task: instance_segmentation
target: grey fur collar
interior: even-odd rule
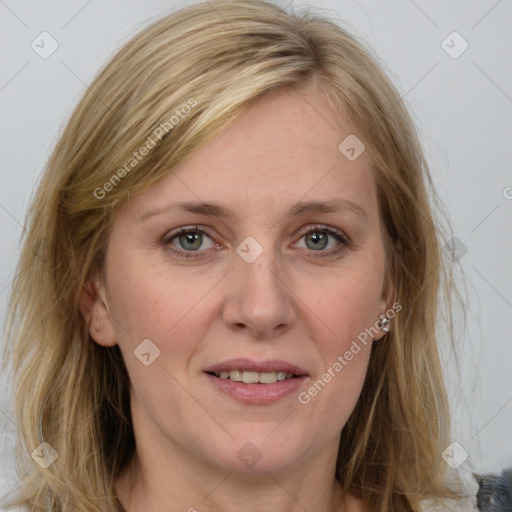
[[[477,493],[477,506],[479,511],[484,512],[512,512],[512,468],[506,470],[500,475],[491,474],[481,475],[473,474],[479,485],[479,489]]]

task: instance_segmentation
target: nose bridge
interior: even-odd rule
[[[264,297],[268,300],[278,296],[284,295],[283,285],[283,276],[279,276],[280,269],[276,262],[275,256],[269,252],[260,255],[253,263],[242,262],[238,262],[238,272],[241,279],[241,283],[245,284],[245,291],[246,295],[256,301],[260,297]]]
[[[223,316],[225,323],[232,328],[249,330],[257,337],[273,336],[278,332],[282,332],[291,326],[295,317],[295,310],[293,302],[293,295],[285,282],[284,266],[271,246],[262,250],[256,255],[257,248],[252,240],[247,240],[239,245],[230,277],[231,281],[230,290],[224,306]]]

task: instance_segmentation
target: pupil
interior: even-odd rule
[[[306,236],[306,245],[311,249],[315,250],[322,249],[326,247],[328,240],[328,236],[324,233],[313,232]],[[308,245],[308,241],[312,241],[313,242],[313,246]]]
[[[180,236],[180,244],[184,249],[195,250],[199,249],[202,241],[200,233],[188,233]]]

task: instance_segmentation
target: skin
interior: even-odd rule
[[[310,374],[300,391],[304,391],[343,355],[360,332],[371,326],[393,304],[393,290],[386,285],[385,252],[375,184],[367,151],[351,163],[337,147],[352,130],[331,111],[317,92],[301,94],[283,88],[267,96],[195,152],[152,188],[124,203],[116,212],[106,254],[103,277],[96,276],[82,293],[82,310],[95,342],[105,346],[119,344],[131,379],[131,404],[137,448],[135,460],[115,484],[126,511],[259,511],[263,508],[283,512],[340,510],[341,492],[334,475],[340,433],[356,403],[364,381],[372,343],[385,333],[379,333],[306,405],[300,404],[295,393],[268,405],[242,404],[219,392],[202,372],[206,367],[238,356],[257,360],[282,359],[301,367]],[[146,213],[175,201],[200,201],[220,203],[233,211],[232,219],[173,209],[138,220]],[[348,208],[328,213],[305,213],[291,217],[285,214],[297,201],[325,201],[342,198],[354,202],[364,210],[364,215]],[[168,241],[176,227],[196,228],[205,232],[199,251],[180,244],[179,236]],[[337,229],[352,241],[346,245],[330,235],[326,246],[312,244],[312,228],[317,224]],[[132,354],[143,339],[150,339],[160,349],[160,356],[147,367]],[[253,263],[246,263],[235,250],[248,235],[254,238],[264,251]],[[262,459],[248,469],[236,454],[249,441],[255,445]],[[347,511],[361,510],[358,500],[351,495]],[[201,257],[184,258],[187,252]]]

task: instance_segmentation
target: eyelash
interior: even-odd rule
[[[299,240],[307,235],[315,232],[326,233],[336,239],[340,244],[336,248],[326,251],[322,250],[318,251],[310,250],[308,251],[315,253],[317,257],[329,257],[336,256],[344,250],[352,245],[351,240],[339,230],[325,225],[313,225],[300,235]],[[193,227],[183,227],[171,232],[166,235],[162,241],[163,245],[167,247],[172,252],[182,257],[189,258],[200,258],[205,257],[207,250],[187,251],[183,249],[177,249],[170,243],[175,239],[184,234],[199,233],[204,235],[213,240],[205,231],[196,226]]]

